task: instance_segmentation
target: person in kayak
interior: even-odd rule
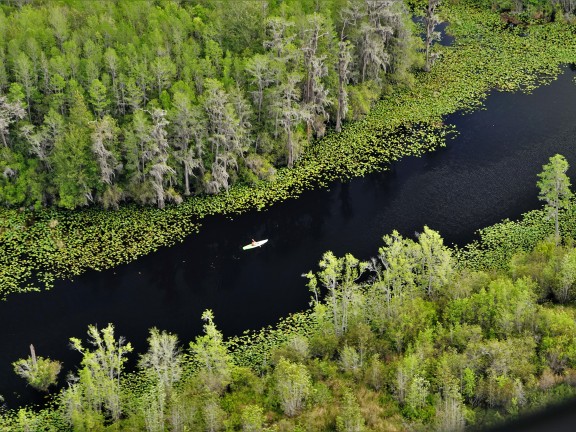
[[[251,244],[252,246],[256,246],[256,241],[253,239],[252,238]]]

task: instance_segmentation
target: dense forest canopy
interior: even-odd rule
[[[13,207],[55,205],[70,209],[95,203],[114,209],[125,200],[162,207],[168,202],[180,203],[184,196],[201,193],[215,194],[238,182],[248,184],[273,177],[278,166],[291,166],[315,137],[322,137],[330,127],[340,131],[343,121],[362,117],[376,100],[394,86],[411,84],[415,70],[429,70],[435,58],[432,45],[439,38],[436,30],[438,1],[406,3],[402,0],[195,1],[143,0],[125,2],[68,0],[59,2],[15,0],[0,5],[0,204]],[[558,14],[574,12],[571,1],[519,1],[486,1],[486,6],[530,17],[541,16],[551,20]],[[418,29],[412,18],[424,15],[423,27]]]
[[[180,202],[185,195],[225,191],[236,181],[247,183],[273,176],[277,166],[292,166],[311,139],[324,135],[328,126],[340,130],[343,120],[361,117],[389,84],[409,83],[412,69],[422,66],[421,42],[406,5],[401,0],[379,1],[354,0],[203,2],[150,1],[113,2],[109,1],[13,2],[0,8],[0,172],[0,202],[10,206],[55,204],[69,209],[97,202],[112,208],[125,199],[162,206],[167,202]]]

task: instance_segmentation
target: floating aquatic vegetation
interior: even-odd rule
[[[398,88],[379,102],[364,119],[348,124],[340,134],[332,133],[311,145],[293,169],[280,169],[272,182],[259,181],[253,186],[239,185],[218,196],[194,196],[178,206],[169,207],[163,210],[127,205],[114,212],[95,208],[73,211],[50,209],[38,211],[0,209],[0,296],[50,287],[55,279],[77,275],[89,269],[102,270],[127,262],[166,246],[170,246],[199,230],[204,217],[214,214],[233,214],[255,209],[260,210],[276,202],[299,196],[304,190],[325,186],[333,180],[345,180],[385,168],[403,156],[418,155],[444,145],[452,129],[442,123],[442,117],[455,111],[477,109],[491,89],[528,92],[540,85],[547,83],[560,73],[560,64],[576,63],[576,40],[573,26],[557,23],[534,25],[524,34],[507,29],[496,14],[467,6],[448,5],[443,9],[457,43],[451,47],[441,47],[441,58],[430,73],[419,73],[412,88]]]

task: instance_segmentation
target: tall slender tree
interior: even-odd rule
[[[270,39],[264,41],[264,47],[270,49],[278,59],[286,57],[289,52],[288,48],[296,36],[291,34],[289,30],[294,26],[294,23],[283,18],[279,17],[271,17],[266,22],[267,34]]]
[[[180,380],[182,372],[182,357],[178,344],[178,340],[176,336],[167,332],[152,328],[148,339],[149,347],[148,351],[140,357],[139,366],[145,375],[152,380],[154,388],[145,396],[145,400],[143,406],[144,415],[149,431],[164,430],[167,414],[167,410],[171,400],[174,396],[173,392],[175,383]]]
[[[193,106],[188,95],[182,92],[177,92],[174,96],[172,109],[170,113],[170,118],[172,126],[172,133],[174,145],[176,149],[173,154],[176,159],[182,166],[184,177],[184,195],[191,195],[190,176],[203,178],[205,170],[203,159],[204,147],[206,140],[206,119],[198,106]]]
[[[0,96],[0,137],[2,138],[2,142],[5,147],[9,147],[9,140],[10,126],[17,121],[24,118],[26,113],[21,102],[17,101],[13,102],[9,102],[7,96]]]
[[[572,194],[570,187],[571,186],[570,179],[566,173],[569,167],[568,163],[563,155],[557,154],[550,158],[548,164],[543,165],[543,171],[537,176],[541,179],[537,183],[540,190],[539,199],[546,202],[547,217],[554,220],[556,246],[560,241],[559,214],[561,209],[565,208],[569,205]]]
[[[89,89],[89,101],[92,107],[93,111],[98,117],[98,118],[102,118],[106,113],[110,104],[110,101],[107,94],[107,89],[99,79],[96,79],[91,82]]]
[[[213,158],[211,169],[211,177],[206,186],[209,193],[216,193],[222,189],[227,190],[230,186],[229,178],[232,170],[238,169],[237,157],[244,157],[244,149],[247,131],[238,116],[234,107],[231,103],[229,94],[225,91],[221,82],[211,79],[207,79],[203,103],[203,107],[206,114],[208,130],[208,141],[211,145],[211,151]]]
[[[291,417],[297,415],[302,409],[306,400],[311,392],[312,384],[312,380],[310,374],[305,365],[293,363],[288,360],[281,358],[276,367],[274,373],[275,382],[277,395],[283,410],[285,414]]]
[[[423,232],[419,234],[418,238],[419,252],[417,258],[417,265],[416,269],[418,276],[419,285],[424,288],[425,292],[428,297],[435,297],[441,292],[441,288],[446,285],[453,271],[453,261],[450,249],[443,244],[443,240],[437,232],[425,226]]]
[[[107,114],[101,120],[97,120],[92,124],[93,128],[91,136],[92,140],[92,151],[98,164],[100,179],[100,185],[98,198],[106,208],[118,208],[119,202],[123,198],[123,194],[118,184],[118,179],[122,170],[123,166],[119,159],[119,130],[114,119]]]
[[[352,45],[347,41],[341,40],[338,45],[338,62],[337,66],[338,72],[338,92],[335,131],[340,133],[342,126],[342,122],[346,117],[348,110],[348,100],[347,87],[350,70],[350,64],[352,60]]]
[[[362,304],[363,297],[357,282],[368,267],[368,263],[360,261],[350,254],[346,254],[343,258],[338,258],[331,252],[326,252],[319,263],[320,270],[316,275],[310,272],[305,275],[309,280],[308,286],[315,294],[318,289],[318,282],[327,292],[328,315],[332,321],[333,333],[338,337],[343,335],[357,316]]]
[[[258,122],[262,121],[261,120],[264,97],[264,92],[267,87],[274,82],[273,73],[274,72],[271,67],[271,60],[267,55],[257,54],[249,59],[246,64],[246,71],[250,76],[250,81],[257,89],[251,92],[256,105],[256,111],[258,115]]]
[[[329,116],[325,108],[333,102],[328,97],[328,90],[323,80],[328,74],[328,68],[326,65],[327,54],[322,50],[322,45],[330,45],[332,34],[332,30],[329,26],[326,20],[322,15],[316,13],[306,17],[305,25],[303,31],[303,39],[301,49],[303,53],[303,64],[305,73],[303,97],[302,103],[307,107],[310,112],[310,117],[307,121],[307,138],[310,140],[313,128],[317,136],[321,136],[324,134],[325,124]]]
[[[439,41],[441,36],[439,32],[435,30],[436,26],[441,22],[436,12],[437,7],[441,4],[441,0],[428,0],[424,18],[426,34],[425,41],[425,70],[429,72],[433,64],[438,57],[438,54],[432,51],[432,47],[435,41]]]
[[[150,134],[153,145],[152,150],[152,164],[149,173],[152,187],[156,197],[156,203],[159,208],[164,208],[165,204],[166,198],[176,201],[180,200],[178,195],[167,194],[166,188],[167,184],[171,182],[175,173],[175,169],[168,164],[169,150],[169,143],[167,137],[168,133],[166,128],[169,123],[166,119],[166,110],[154,109],[151,114],[152,120],[152,126]]]
[[[127,354],[133,351],[130,343],[126,343],[123,337],[116,339],[114,335],[114,326],[111,324],[99,331],[96,326],[90,325],[88,329],[89,343],[94,349],[85,348],[79,338],[70,338],[72,348],[82,354],[82,367],[77,378],[72,379],[70,386],[63,395],[64,400],[69,402],[69,410],[67,416],[72,423],[88,409],[94,412],[109,415],[112,420],[117,421],[120,417],[123,410],[120,397],[121,389],[121,378]],[[76,398],[80,398],[79,404],[72,403]]]
[[[90,123],[92,118],[80,93],[76,91],[70,114],[70,120],[65,132],[55,141],[54,147],[51,157],[51,163],[54,168],[54,182],[58,192],[58,205],[69,209],[90,204],[93,200],[93,194],[97,180],[97,167],[96,162],[92,156],[91,151]]]
[[[15,75],[19,83],[21,84],[26,96],[26,107],[28,115],[28,121],[32,120],[31,110],[32,104],[32,99],[33,95],[36,91],[37,76],[32,63],[29,58],[24,52],[20,52],[15,61]]]
[[[232,369],[232,359],[225,344],[221,333],[216,327],[213,320],[214,316],[211,310],[207,310],[202,314],[202,318],[205,322],[204,327],[204,334],[197,337],[195,341],[190,343],[190,348],[195,361],[201,366],[199,373],[199,378],[204,387],[212,392],[221,393],[230,382]]]
[[[285,136],[287,153],[287,163],[288,167],[292,167],[298,155],[298,148],[297,150],[298,141],[295,136],[296,129],[300,123],[309,121],[311,117],[311,112],[300,104],[301,93],[298,84],[301,79],[301,74],[295,72],[287,75],[285,82],[275,89],[272,106],[275,118],[276,129],[280,128],[284,132]]]

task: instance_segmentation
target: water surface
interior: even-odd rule
[[[12,372],[10,363],[28,355],[28,345],[34,343],[38,355],[60,359],[68,369],[80,363],[80,355],[69,350],[68,337],[84,337],[89,323],[103,327],[111,322],[140,352],[144,351],[148,328],[155,327],[177,333],[187,344],[201,329],[200,315],[205,308],[213,309],[218,326],[226,336],[272,324],[282,317],[307,307],[309,295],[301,274],[315,268],[323,252],[330,250],[339,255],[349,252],[365,260],[376,253],[383,235],[395,229],[410,237],[425,224],[440,231],[448,243],[464,244],[472,239],[476,230],[505,218],[517,218],[524,212],[540,205],[537,200],[536,176],[551,155],[561,152],[576,166],[576,86],[573,81],[575,72],[567,69],[557,81],[537,89],[532,95],[493,92],[486,101],[486,110],[448,116],[446,122],[455,124],[460,134],[447,147],[419,158],[410,157],[394,164],[388,172],[374,174],[345,183],[335,182],[326,189],[306,192],[300,198],[275,205],[267,211],[252,211],[234,218],[212,217],[205,221],[200,233],[171,248],[164,248],[135,262],[102,272],[89,272],[71,281],[59,281],[50,292],[14,295],[0,305],[0,391],[11,407],[23,402],[40,401],[40,397]],[[248,251],[240,249],[252,239],[270,239],[265,247]]]

